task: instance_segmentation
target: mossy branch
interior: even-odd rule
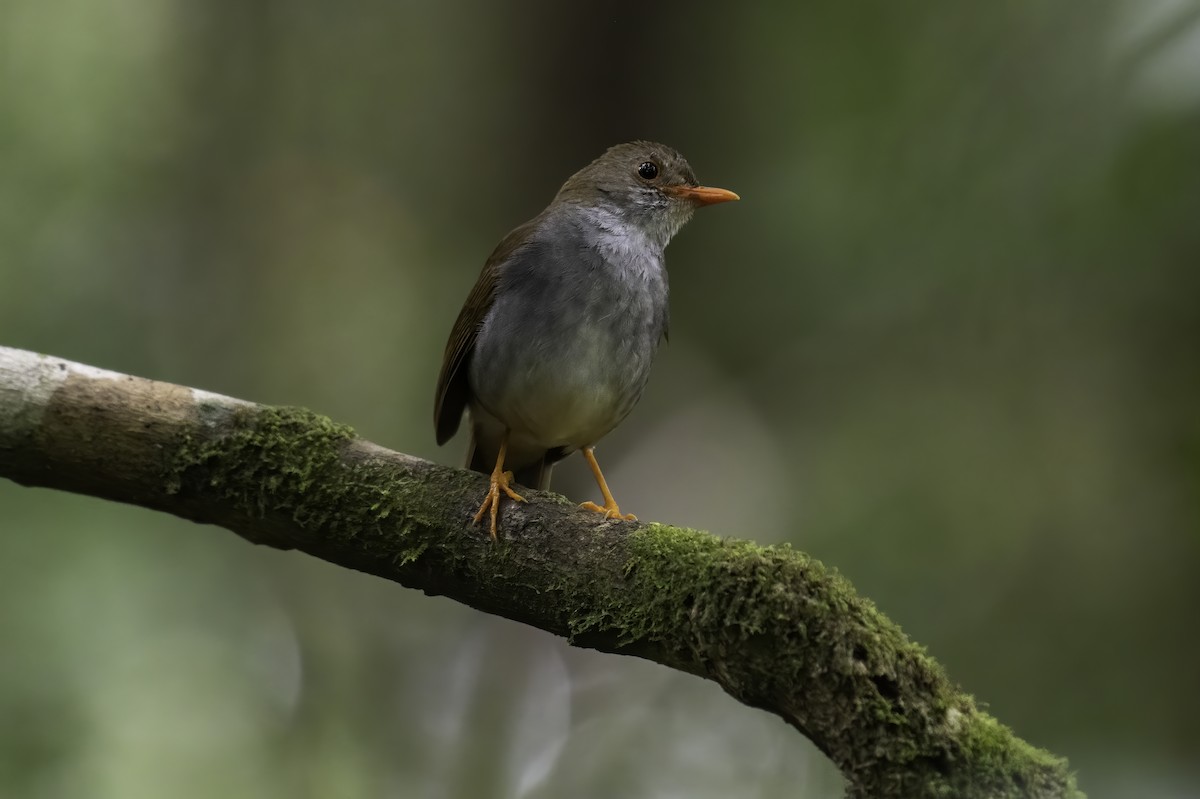
[[[605,522],[554,494],[530,492],[528,505],[506,504],[499,545],[470,522],[485,488],[485,477],[399,454],[357,438],[350,429],[309,411],[252,404],[185,387],[127,376],[0,346],[0,475],[24,485],[50,487],[143,506],[231,530],[251,542],[292,549],[549,631],[579,646],[641,657],[713,680],[740,702],[777,714],[815,743],[842,770],[850,797],[1082,797],[1065,762],[1018,739],[951,684],[940,667],[843,578],[801,552],[715,537],[707,533],[657,524]]]

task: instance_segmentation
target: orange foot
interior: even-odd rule
[[[490,487],[484,501],[475,515],[473,521],[477,524],[482,520],[485,514],[490,510],[490,534],[493,541],[497,540],[498,513],[501,500],[500,495],[502,490],[509,498],[519,502],[526,502],[525,498],[513,491],[510,485],[514,480],[513,471],[501,471],[497,470],[492,473],[490,480]]]
[[[616,502],[609,496],[606,501],[606,505],[602,506],[589,501],[580,504],[581,508],[604,514],[606,519],[617,518],[629,521],[636,521],[637,517],[632,514],[622,514]]]
[[[594,455],[593,447],[586,447],[581,450],[591,469],[603,496],[605,504],[601,506],[589,501],[581,504],[581,508],[604,514],[606,519],[617,518],[629,521],[636,521],[637,517],[631,514],[622,514],[609,489]]]

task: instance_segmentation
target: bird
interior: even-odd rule
[[[434,422],[437,444],[443,445],[457,432],[465,412],[471,420],[466,468],[490,475],[489,489],[472,521],[477,525],[490,513],[490,536],[495,542],[502,496],[525,503],[513,484],[546,491],[554,463],[579,450],[587,461],[604,503],[585,502],[580,506],[611,519],[635,520],[635,515],[622,513],[606,482],[594,454],[594,446],[627,416],[643,394],[659,344],[669,334],[668,283],[663,250],[697,208],[740,199],[732,190],[700,186],[688,161],[673,147],[650,141],[634,141],[615,145],[567,179],[544,211],[506,235],[487,259],[454,324],[446,345],[436,388]]]

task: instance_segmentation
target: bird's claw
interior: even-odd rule
[[[588,501],[580,504],[580,508],[600,513],[604,515],[605,519],[622,519],[628,521],[636,521],[637,517],[632,514],[622,514],[619,508],[615,502],[610,505],[601,506],[593,502]]]
[[[490,534],[493,541],[497,541],[498,517],[501,490],[514,501],[523,502],[527,501],[524,497],[514,491],[510,486],[514,479],[514,475],[512,470],[491,474],[489,490],[482,504],[472,520],[477,525],[490,510]]]

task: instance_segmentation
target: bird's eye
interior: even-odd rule
[[[658,176],[659,170],[658,166],[654,163],[650,161],[641,163],[637,170],[640,177],[646,180],[653,180]]]

